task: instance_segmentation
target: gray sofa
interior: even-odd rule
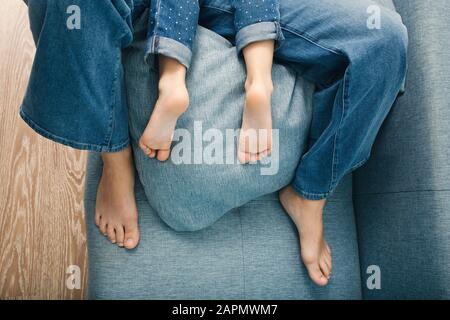
[[[447,0],[422,1],[418,0],[398,0],[395,4],[410,32],[409,70],[405,94],[400,97],[381,132],[368,164],[343,181],[328,203],[325,214],[325,227],[328,240],[333,250],[334,276],[327,287],[319,288],[313,285],[299,259],[298,237],[295,228],[280,206],[276,193],[266,195],[230,212],[211,227],[197,232],[175,232],[162,222],[147,200],[141,184],[137,183],[136,190],[142,237],[139,247],[131,251],[126,251],[110,244],[98,231],[93,222],[96,189],[101,171],[101,160],[97,154],[90,154],[88,165],[85,202],[88,239],[89,267],[89,298],[95,299],[337,299],[450,298],[450,276],[447,272],[450,261],[450,120],[450,62],[448,19],[450,4]],[[372,283],[371,271],[379,267],[381,288],[371,289],[367,282]]]

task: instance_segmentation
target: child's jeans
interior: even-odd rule
[[[151,4],[149,30],[149,40],[147,46],[147,54],[161,54],[177,60],[188,68],[190,64],[192,53],[192,47],[198,23],[200,9],[200,5],[205,1],[185,0],[153,0]],[[278,0],[229,0],[228,2],[231,7],[234,17],[233,32],[236,37],[236,42],[237,50],[240,51],[249,44],[257,41],[272,40],[279,41],[283,39],[279,23],[280,14]]]

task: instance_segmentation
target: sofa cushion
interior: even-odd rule
[[[362,271],[366,272],[368,266],[376,264],[382,272],[382,290],[363,289],[365,299],[450,299],[450,275],[448,268],[450,261],[450,133],[448,129],[450,121],[449,101],[450,97],[450,44],[441,40],[450,38],[449,23],[450,2],[446,0],[425,1],[415,0],[396,0],[395,4],[409,32],[409,67],[405,94],[400,97],[386,121],[374,147],[371,160],[355,176],[355,196],[354,200],[357,216]]]
[[[210,226],[225,213],[263,195],[277,191],[291,181],[305,146],[310,123],[313,85],[305,82],[289,69],[279,64],[273,67],[274,89],[273,101],[274,153],[265,163],[243,165],[238,162],[236,155],[237,136],[233,139],[233,132],[240,128],[244,102],[245,67],[236,50],[226,39],[206,29],[199,27],[194,52],[194,59],[187,78],[187,84],[190,94],[190,108],[178,121],[171,159],[164,163],[149,158],[138,148],[138,141],[149,119],[156,100],[158,75],[151,62],[147,65],[142,63],[145,40],[144,23],[139,21],[135,27],[136,42],[125,52],[125,74],[128,85],[130,116],[130,128],[137,171],[150,204],[170,227],[179,231],[194,231]]]

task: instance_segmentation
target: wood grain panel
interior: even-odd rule
[[[19,0],[2,0],[0,7],[0,299],[80,299],[84,297],[86,280],[86,240],[83,207],[83,191],[85,172],[86,154],[75,150],[58,145],[40,137],[25,125],[18,115],[18,110],[24,94],[31,68],[35,47],[29,30],[26,6]],[[69,290],[66,285],[66,270],[71,265],[77,265],[81,268],[82,286],[81,290]]]

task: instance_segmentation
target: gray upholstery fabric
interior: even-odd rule
[[[450,73],[449,21],[450,2],[446,0],[423,1],[417,0],[396,0],[395,4],[409,30],[410,44],[409,53],[409,72],[407,77],[406,94],[400,98],[392,111],[381,132],[369,163],[355,174],[354,194],[357,217],[362,274],[366,277],[365,270],[370,265],[378,265],[381,269],[382,290],[369,290],[363,285],[364,297],[369,299],[418,298],[450,298],[450,276],[448,269],[450,262]]]
[[[333,279],[326,288],[319,288],[311,282],[299,257],[298,237],[294,226],[281,208],[276,194],[266,195],[230,212],[209,228],[195,232],[175,232],[164,223],[147,201],[142,186],[138,181],[136,188],[141,232],[141,244],[134,250],[128,251],[111,244],[98,230],[94,223],[95,195],[101,171],[101,160],[98,154],[90,154],[89,159],[85,201],[88,242],[89,279],[88,284],[88,299],[361,299],[361,287],[355,223],[351,197],[352,185],[350,177],[346,178],[328,204],[325,215],[325,227],[334,255]]]

